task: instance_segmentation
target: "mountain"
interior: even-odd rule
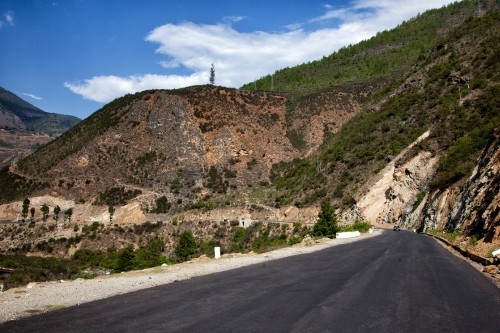
[[[182,210],[187,205],[195,205],[212,197],[216,199],[226,195],[235,195],[256,185],[269,183],[269,174],[273,164],[298,158],[309,151],[316,149],[323,140],[324,133],[339,127],[360,109],[366,94],[355,94],[339,91],[325,93],[322,99],[333,107],[318,113],[313,119],[295,118],[286,120],[288,98],[280,94],[248,91],[210,86],[199,86],[169,91],[165,90],[149,91],[126,96],[107,105],[59,137],[39,149],[28,158],[20,161],[14,169],[18,174],[34,179],[53,179],[48,186],[67,198],[102,203],[98,197],[123,186],[128,189],[137,189],[144,193],[142,199],[150,201],[145,206],[154,209],[154,196],[166,196],[173,206],[173,210]],[[347,104],[337,105],[339,96],[347,96],[352,101]],[[124,203],[106,199],[106,204],[118,205]],[[298,128],[307,135],[299,136],[293,128]],[[15,190],[22,191],[24,187],[20,184]],[[151,193],[147,200],[145,193]]]
[[[37,132],[41,132],[53,136],[58,136],[81,121],[78,117],[45,112],[27,102],[11,92],[1,87],[0,88],[0,128],[7,130]]]
[[[45,112],[25,101],[6,89],[0,87],[0,167],[12,164],[18,160],[26,156],[42,145],[50,141],[55,136],[59,135],[78,123],[81,120],[75,117]]]
[[[201,220],[236,220],[240,218],[315,222],[321,201],[328,199],[335,205],[342,223],[350,224],[359,219],[383,226],[398,223],[412,229],[461,231],[460,242],[476,239],[475,250],[484,256],[492,246],[500,246],[499,234],[498,149],[497,130],[500,126],[500,2],[482,0],[480,18],[475,1],[462,1],[423,14],[357,45],[347,47],[319,61],[281,70],[273,75],[273,92],[270,83],[270,76],[236,89],[206,85],[174,90],[150,90],[116,99],[15,165],[0,172],[2,219],[14,219],[20,214],[21,200],[25,197],[75,211],[73,221],[84,224],[89,222],[142,223],[153,221],[187,221],[194,227],[204,225]],[[179,228],[168,234],[177,238]]]

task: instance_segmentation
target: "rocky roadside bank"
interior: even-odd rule
[[[252,252],[248,254],[227,254],[218,259],[213,259],[202,257],[184,263],[129,272],[113,275],[102,276],[89,280],[78,279],[73,281],[60,281],[37,283],[31,283],[27,286],[11,289],[0,294],[0,323],[21,318],[27,316],[76,305],[117,295],[200,276],[215,273],[295,255],[309,253],[333,246],[344,244],[379,235],[384,231],[379,230],[372,233],[363,234],[359,237],[346,239],[334,239],[304,240],[303,243],[269,252],[258,254]]]

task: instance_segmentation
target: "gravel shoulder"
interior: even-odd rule
[[[353,242],[379,235],[384,231],[378,230],[372,233],[364,233],[360,237],[345,239],[322,239],[260,254],[251,253],[245,254],[227,254],[218,259],[212,259],[205,257],[198,258],[181,264],[151,268],[139,271],[133,271],[114,275],[102,276],[89,280],[78,279],[71,281],[58,281],[38,283],[31,283],[26,286],[12,289],[0,293],[0,323],[21,318],[35,314],[76,305],[96,300],[191,278],[229,270],[245,266],[278,259],[295,255],[299,255],[321,250],[325,248]]]

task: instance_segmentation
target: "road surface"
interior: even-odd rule
[[[231,332],[500,332],[500,290],[468,263],[453,255],[430,237],[405,231],[385,231],[382,235],[308,254],[299,255],[130,293],[1,324],[0,332]]]

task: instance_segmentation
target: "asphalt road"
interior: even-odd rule
[[[427,236],[404,231],[398,232],[386,231],[382,235],[312,253],[295,256],[225,272],[195,278],[30,317],[0,325],[0,332],[217,332],[500,332],[500,290],[491,283],[469,264],[451,254],[433,239]]]

